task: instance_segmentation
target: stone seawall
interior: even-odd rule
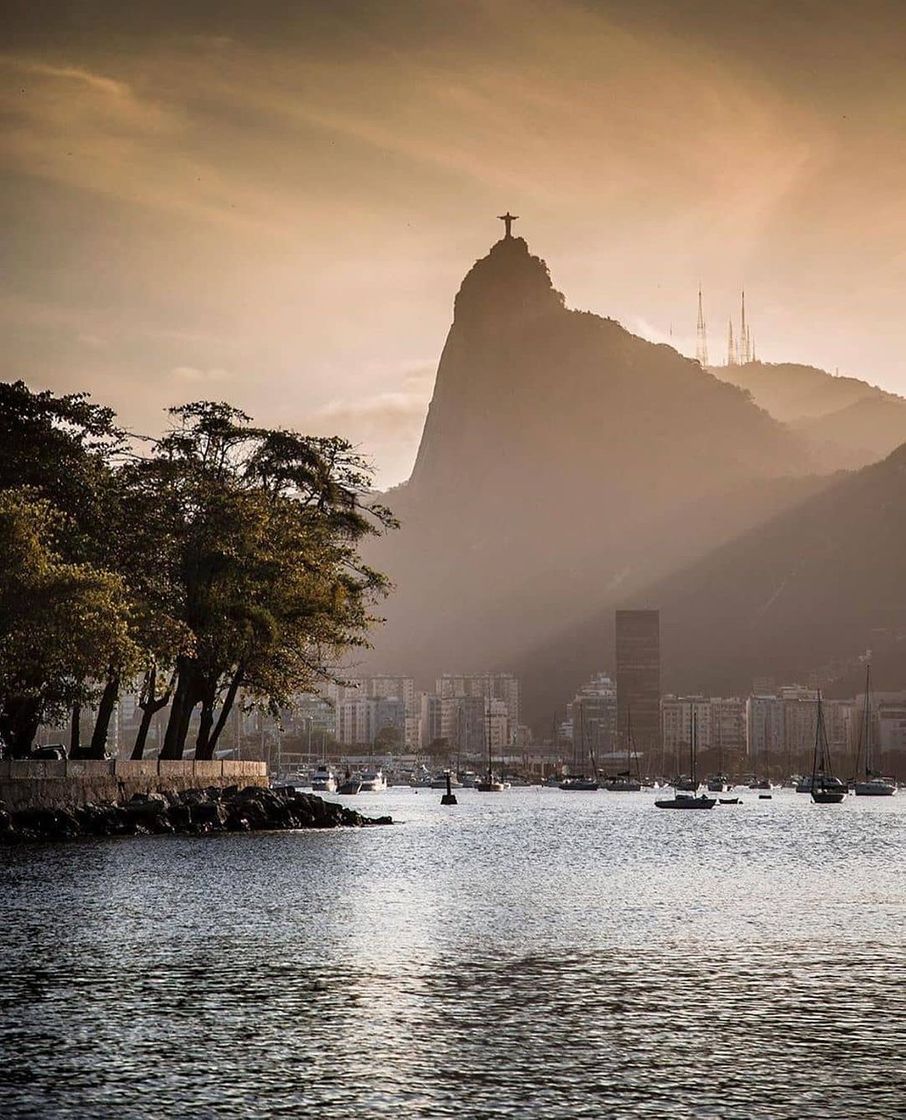
[[[162,761],[154,759],[139,761],[102,760],[57,761],[53,760],[0,760],[0,800],[12,811],[47,808],[72,810],[88,804],[128,802],[133,796],[152,793],[177,794],[189,789],[268,786],[267,764],[263,762],[227,760],[199,761]]]

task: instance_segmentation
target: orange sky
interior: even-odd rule
[[[402,3],[158,3],[139,13],[119,3],[19,4],[2,58],[5,257],[3,299],[4,375],[61,390],[88,388],[138,430],[159,431],[164,406],[199,397],[228,398],[266,422],[348,435],[373,458],[385,485],[408,476],[459,280],[502,231],[494,216],[509,208],[570,304],[617,318],[639,333],[694,353],[695,289],[703,282],[713,358],[725,354],[726,320],[745,284],[760,357],[836,367],[906,395],[906,284],[906,66],[906,5],[898,3],[609,3],[515,0]]]

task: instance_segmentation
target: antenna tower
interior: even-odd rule
[[[752,361],[749,329],[746,320],[745,293],[743,288],[741,295],[741,318],[740,333],[737,358],[738,364],[746,364]]]
[[[728,322],[727,366],[732,366],[737,364],[737,350],[735,345],[732,318]]]
[[[699,286],[698,295],[698,312],[696,334],[696,358],[703,369],[707,368],[709,363],[708,357],[707,334],[706,325],[703,312],[702,295],[701,286]]]

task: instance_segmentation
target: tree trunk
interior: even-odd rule
[[[119,692],[120,682],[120,676],[118,672],[111,668],[99,705],[95,724],[90,745],[83,757],[101,759],[105,758],[109,726]]]
[[[212,747],[210,741],[211,733],[214,721],[214,705],[217,688],[209,682],[205,685],[201,703],[201,708],[199,729],[196,741],[195,757],[197,761],[211,759]]]
[[[216,723],[210,735],[207,758],[212,758],[221,734],[226,724],[236,698],[242,679],[244,670],[240,664],[232,678],[224,698],[223,704]]]
[[[183,756],[184,746],[192,711],[197,701],[195,666],[187,659],[181,658],[178,664],[178,678],[160,758],[166,760],[180,760]]]
[[[143,759],[145,745],[150,727],[155,711],[149,703],[143,708],[142,716],[133,749],[130,757],[132,761],[138,761]]]
[[[0,733],[8,749],[10,757],[17,759],[29,758],[40,722],[38,702],[32,698],[22,697],[12,697],[7,702],[0,716]]]
[[[69,755],[72,758],[81,758],[80,739],[80,728],[81,706],[75,703],[72,708],[71,717],[70,742]]]
[[[144,684],[142,697],[139,702],[139,706],[142,710],[142,717],[131,756],[131,760],[135,761],[142,760],[148,733],[154,716],[169,704],[172,693],[173,680],[159,699],[156,695],[156,666],[152,666],[148,673]]]

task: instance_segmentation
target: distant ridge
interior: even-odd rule
[[[817,466],[822,469],[857,468],[884,457],[906,440],[906,399],[851,376],[837,376],[812,366],[790,363],[751,362],[744,365],[711,368],[715,375],[750,392],[755,403],[795,430],[806,440]]]
[[[679,687],[690,688],[707,681],[731,690],[747,688],[755,676],[774,675],[797,681],[817,673],[823,686],[859,685],[858,657],[872,648],[880,680],[892,688],[906,670],[906,448],[905,443],[880,462],[842,476],[816,496],[760,526],[650,589],[647,595],[661,603],[669,675]]]

